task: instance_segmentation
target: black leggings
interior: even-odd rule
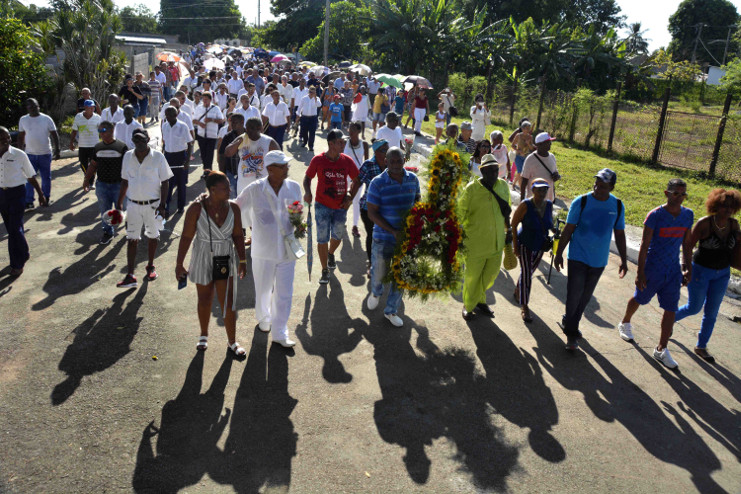
[[[374,223],[369,217],[367,209],[361,209],[361,219],[363,223],[366,233],[366,238],[365,242],[366,246],[366,250],[369,262],[371,261],[372,240]]]
[[[218,139],[206,138],[199,136],[198,135],[197,140],[200,150],[201,158],[203,165],[203,169],[206,170],[206,169],[211,170],[213,161],[215,146]]]

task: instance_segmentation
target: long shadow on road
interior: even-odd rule
[[[126,298],[136,290],[130,289],[114,297],[112,306],[98,310],[75,329],[73,342],[68,346],[59,364],[59,369],[67,374],[67,378],[56,386],[51,394],[52,405],[59,405],[65,402],[78,388],[83,377],[105,370],[112,366],[130,352],[130,345],[137,333],[142,319],[138,312],[142,305],[148,286],[145,282],[139,289],[135,297],[128,304],[124,305]]]
[[[163,407],[160,427],[156,427],[153,421],[144,428],[137,455],[137,462],[132,481],[133,490],[140,493],[151,492],[173,493],[196,484],[207,474],[216,482],[232,486],[236,492],[254,493],[263,488],[287,489],[290,485],[292,459],[296,452],[297,439],[290,416],[297,403],[288,393],[288,356],[290,352],[275,344],[267,349],[268,336],[256,329],[232,411],[224,407],[224,395],[233,359],[227,355],[209,389],[201,394],[204,353],[198,352],[189,366],[183,386],[178,396]],[[223,451],[217,446],[231,418],[231,422]]]
[[[452,348],[440,351],[431,341],[426,327],[414,327],[418,335],[416,346],[422,355],[416,353],[411,344],[412,330],[407,329],[414,324],[407,319],[405,328],[389,330],[387,325],[371,325],[364,330],[364,336],[373,345],[378,379],[383,398],[375,403],[374,417],[379,434],[387,442],[400,445],[406,450],[403,459],[410,478],[417,484],[426,484],[433,464],[424,449],[436,438],[448,437],[457,447],[456,459],[470,472],[477,487],[484,489],[506,490],[506,479],[516,467],[519,453],[517,447],[507,443],[501,431],[492,424],[487,399],[485,378],[476,372],[475,359],[468,351]]]
[[[563,340],[536,317],[535,322],[529,327],[538,345],[533,349],[542,368],[567,389],[581,393],[585,403],[597,418],[606,422],[618,422],[652,455],[659,460],[682,468],[689,472],[692,480],[699,492],[724,492],[714,480],[710,474],[721,468],[719,459],[674,407],[664,402],[659,406],[654,399],[622,374],[609,360],[592,347],[586,339],[579,342],[583,350],[569,355],[563,349]],[[649,357],[636,345],[647,360],[654,360]]]

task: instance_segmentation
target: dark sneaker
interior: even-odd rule
[[[33,209],[34,209],[34,203],[32,202],[28,202],[27,204],[26,202],[25,208],[26,210]]]
[[[113,237],[113,235],[105,231],[100,240],[100,244],[102,245],[106,245],[110,243]]]
[[[565,348],[568,351],[574,351],[578,349],[578,344],[576,339],[574,338],[568,338]]]
[[[336,269],[337,266],[336,265],[335,255],[330,253],[328,255],[328,268],[331,269]]]
[[[150,266],[146,266],[146,273],[147,273],[145,277],[148,281],[152,281],[156,280],[158,276],[155,270],[155,266],[153,265],[148,265]]]
[[[329,269],[324,269],[323,268],[321,277],[319,281],[319,284],[327,284],[329,283],[330,275]]]
[[[125,278],[120,282],[115,285],[119,288],[124,288],[137,287],[137,280],[135,276],[131,274],[127,274]]]

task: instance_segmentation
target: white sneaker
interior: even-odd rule
[[[268,321],[261,321],[259,324],[259,330],[263,332],[269,332],[271,329],[271,323]]]
[[[631,323],[623,323],[621,322],[618,326],[619,334],[622,339],[629,342],[634,340],[632,332],[632,327]]]
[[[384,314],[384,315],[391,323],[393,325],[396,327],[402,327],[403,325],[403,320],[396,314]]]
[[[370,310],[374,310],[378,307],[380,298],[370,293],[367,299],[367,308]]]
[[[667,347],[663,351],[658,351],[655,347],[653,354],[654,359],[660,362],[668,368],[673,369],[677,368],[679,366],[676,362],[672,357]]]
[[[290,348],[296,345],[296,342],[288,338],[284,338],[286,339],[278,340],[273,340],[273,343],[276,343],[286,348]]]

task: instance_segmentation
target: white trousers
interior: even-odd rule
[[[280,262],[264,259],[252,258],[252,268],[256,294],[255,309],[258,322],[269,322],[271,326],[271,332],[273,340],[282,340],[288,337],[287,323],[290,315],[292,300],[295,261],[286,261]]]
[[[424,108],[415,108],[414,110],[415,128],[415,132],[420,132],[421,130],[421,126],[424,118],[426,114],[426,109]]]
[[[353,214],[353,226],[358,226],[360,218],[360,200],[362,196],[362,192],[365,184],[361,184],[356,195],[353,200],[352,206]],[[349,191],[353,180],[348,180],[348,186],[347,190]]]

